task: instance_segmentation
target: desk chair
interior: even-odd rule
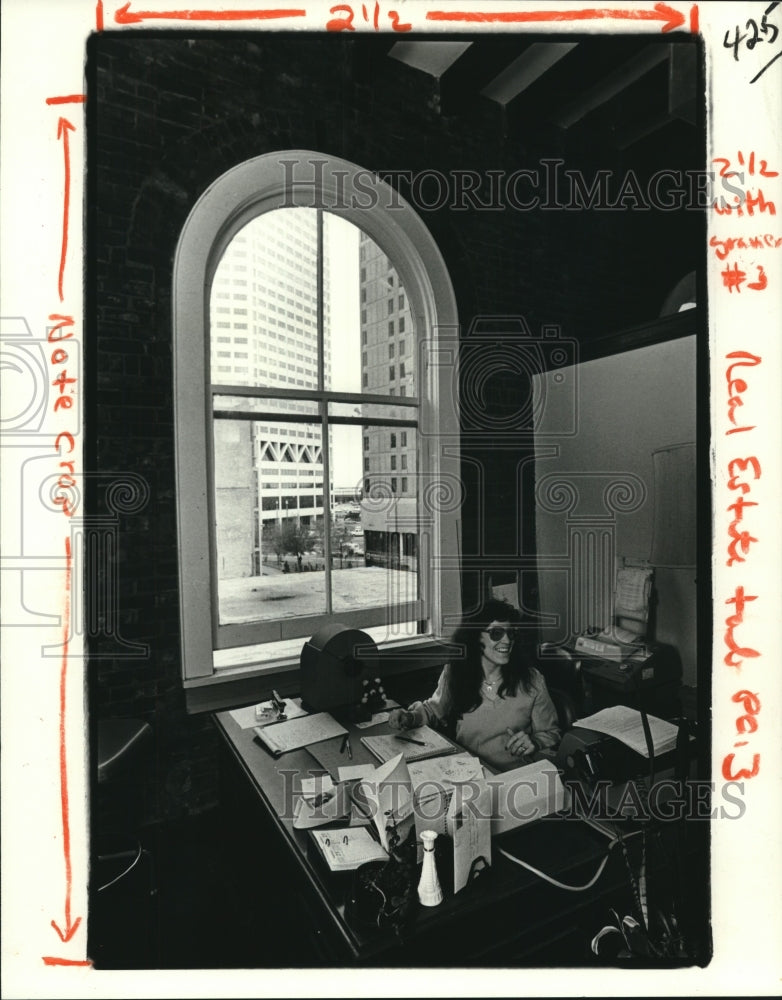
[[[98,721],[97,758],[97,782],[99,790],[105,792],[109,800],[110,812],[122,815],[120,823],[115,820],[109,824],[111,828],[101,832],[94,856],[97,879],[97,892],[103,892],[123,879],[143,860],[148,863],[150,895],[154,895],[156,888],[151,852],[142,846],[138,833],[140,807],[138,802],[139,780],[142,766],[151,748],[153,732],[149,723],[136,719],[113,718]]]
[[[578,718],[578,714],[575,703],[571,697],[566,691],[553,687],[549,687],[548,690],[557,712],[559,728],[563,734],[570,730]]]
[[[146,968],[158,961],[159,906],[157,876],[153,851],[146,846],[142,830],[145,817],[154,734],[150,724],[140,719],[114,718],[99,721],[96,727],[95,760],[93,779],[92,829],[88,945],[95,968]]]
[[[567,728],[571,727],[574,721],[584,713],[585,690],[581,670],[581,660],[573,657],[567,650],[549,643],[542,643],[538,649],[535,658],[535,664],[542,674],[560,716],[560,724],[565,732],[564,722],[568,722]]]

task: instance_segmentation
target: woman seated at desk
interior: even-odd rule
[[[429,699],[391,712],[389,722],[394,729],[407,729],[425,725],[441,728],[455,722],[455,740],[498,772],[546,756],[558,746],[561,736],[556,710],[541,673],[526,660],[515,635],[521,619],[519,611],[505,601],[490,598],[477,614],[466,617],[454,634],[454,643],[464,650],[464,655],[443,668],[436,691]]]

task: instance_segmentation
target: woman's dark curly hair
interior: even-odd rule
[[[481,633],[493,622],[507,622],[512,626],[519,626],[522,619],[520,611],[504,600],[492,598],[486,600],[476,611],[465,616],[453,636],[453,643],[461,650],[450,661],[448,678],[455,714],[459,716],[476,708],[481,702],[480,688],[484,677],[481,662]],[[509,662],[501,668],[502,681],[498,691],[499,696],[516,694],[520,685],[524,691],[528,691],[531,683],[531,667],[522,645],[518,639],[512,644]]]

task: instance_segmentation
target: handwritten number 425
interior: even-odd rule
[[[778,6],[778,2],[774,2],[767,7],[762,16],[759,25],[756,20],[751,18],[747,20],[745,25],[746,33],[742,34],[740,28],[737,24],[732,30],[732,39],[730,29],[725,33],[723,45],[726,49],[732,49],[736,62],[739,58],[739,49],[742,43],[746,41],[746,48],[752,51],[759,42],[774,43],[779,35],[779,30],[776,25],[769,23],[767,19],[769,14]]]

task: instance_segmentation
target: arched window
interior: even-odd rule
[[[416,213],[385,182],[352,164],[306,151],[293,151],[249,160],[220,177],[197,202],[181,234],[174,271],[175,402],[183,676],[188,687],[297,666],[302,643],[326,622],[336,621],[368,631],[380,648],[444,636],[459,613],[457,540],[460,497],[456,399],[457,319],[452,287],[437,246]]]

